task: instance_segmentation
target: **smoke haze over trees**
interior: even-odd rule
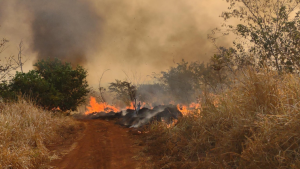
[[[224,6],[225,2],[221,0],[217,2],[198,1],[194,0],[184,1],[173,1],[169,0],[163,1],[139,1],[103,0],[99,1],[91,0],[68,0],[64,1],[54,0],[50,1],[40,0],[23,1],[19,0],[11,0],[1,2],[0,13],[0,21],[1,25],[0,32],[4,37],[10,40],[10,47],[5,51],[9,55],[13,55],[15,50],[14,45],[23,40],[27,47],[27,55],[36,56],[31,61],[48,57],[52,58],[56,57],[74,64],[80,64],[89,69],[89,82],[96,84],[102,71],[110,68],[109,76],[103,78],[103,82],[107,83],[112,81],[116,78],[121,79],[125,77],[121,70],[132,70],[140,72],[143,77],[152,72],[164,70],[170,66],[184,58],[186,61],[207,61],[213,52],[215,52],[214,46],[207,40],[207,35],[211,29],[220,25],[221,20],[216,13],[220,13]],[[28,63],[27,70],[31,69],[31,63]],[[221,41],[222,45],[227,41]]]

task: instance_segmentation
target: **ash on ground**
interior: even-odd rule
[[[107,119],[105,120],[117,119],[117,124],[128,127],[137,128],[148,124],[156,120],[157,121],[163,121],[168,124],[172,124],[173,120],[177,119],[182,116],[182,114],[177,108],[175,105],[159,105],[161,106],[156,106],[152,109],[147,108],[143,108],[138,111],[137,111],[130,109],[125,110],[118,112],[114,112],[112,111],[108,113],[104,112],[96,112],[89,114],[84,117],[87,119]]]

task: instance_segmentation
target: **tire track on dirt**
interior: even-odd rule
[[[128,134],[129,129],[116,125],[112,122],[96,119],[98,120],[84,120],[86,127],[82,137],[78,142],[76,148],[74,149],[68,154],[61,159],[53,161],[51,165],[59,169],[132,169],[137,168],[137,161],[131,158],[135,155],[135,152],[140,148],[136,145],[134,145],[133,136]]]

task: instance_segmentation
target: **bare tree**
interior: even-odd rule
[[[14,58],[14,56],[4,57],[2,57],[0,56],[0,81],[3,81],[11,77],[12,75],[12,71],[14,71],[18,69],[19,68],[21,68],[21,72],[23,73],[23,67],[24,63],[28,60],[22,60],[23,52],[24,51],[23,42],[21,41],[19,45],[19,51],[17,59]],[[6,44],[9,42],[7,39],[3,38],[0,42],[0,54],[1,54],[5,49]]]
[[[12,56],[8,57],[7,59],[7,57],[1,58],[0,56],[0,80],[3,80],[9,76],[9,71],[10,73],[11,69],[14,69],[15,68],[13,62]],[[8,40],[4,38],[0,41],[0,53],[4,52],[5,46],[8,42]]]
[[[106,102],[103,96],[103,91],[104,93],[106,89],[103,87],[101,87],[101,81],[103,76],[105,72],[110,70],[111,69],[106,69],[102,74],[99,81],[99,89],[98,87],[100,94],[101,100],[102,102]]]
[[[14,59],[16,63],[18,66],[19,67],[20,67],[22,74],[23,72],[23,64],[27,61],[26,59],[23,63],[22,61],[22,57],[24,48],[23,46],[23,42],[22,40],[19,44],[19,51],[17,60]]]

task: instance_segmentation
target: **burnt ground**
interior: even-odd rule
[[[63,157],[61,159],[52,161],[51,165],[58,169],[133,169],[138,168],[138,161],[132,158],[142,147],[135,144],[135,140],[137,136],[132,134],[128,128],[125,128],[115,124],[113,121],[108,121],[97,119],[93,120],[81,120],[85,125],[85,129],[82,134],[81,138],[75,143],[71,151]]]

